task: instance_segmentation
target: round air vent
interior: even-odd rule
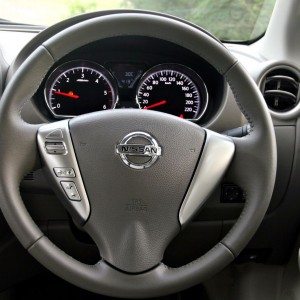
[[[299,72],[291,67],[276,67],[268,71],[263,77],[261,83],[261,90],[268,106],[272,111],[284,113],[292,109],[297,105],[299,98]]]

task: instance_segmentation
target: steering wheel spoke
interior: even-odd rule
[[[182,226],[186,225],[191,218],[198,212],[222,178],[230,164],[235,152],[235,147],[234,142],[230,138],[206,129],[206,139],[199,162],[195,171],[194,175],[179,212],[179,220]]]
[[[235,146],[235,154],[233,159],[227,171],[225,180],[232,183],[236,184],[245,191],[248,197],[252,197],[251,196],[252,191],[255,191],[254,186],[260,187],[264,184],[260,176],[255,176],[252,174],[259,174],[262,172],[268,172],[268,161],[270,161],[270,167],[271,163],[272,157],[267,157],[262,154],[265,148],[263,144],[258,142],[261,137],[257,137],[257,132],[252,132],[251,134],[241,138],[231,138]]]
[[[48,176],[52,181],[54,190],[57,194],[59,198],[72,216],[79,224],[83,224],[87,219],[90,213],[90,206],[88,198],[77,161],[69,129],[69,120],[64,120],[41,126],[38,131],[37,139],[39,150],[45,166]]]
[[[5,167],[4,164],[9,163],[10,159],[7,157],[10,156],[16,157],[20,156],[20,149],[22,149],[22,156],[27,158],[26,160],[22,160],[21,164],[11,164],[9,167],[9,172],[5,175],[13,178],[17,185],[19,185],[24,176],[28,173],[39,168],[41,164],[39,155],[38,150],[36,144],[36,137],[38,129],[41,125],[34,125],[28,124],[24,122],[21,126],[15,126],[15,124],[9,128],[3,127],[1,133],[4,137],[8,131],[9,133],[9,139],[1,141],[2,145],[7,147],[11,145],[10,151],[2,151],[0,154],[0,158],[2,162],[2,166]]]

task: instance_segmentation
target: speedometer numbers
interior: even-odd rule
[[[55,70],[52,73],[46,83],[45,92],[45,99],[51,113],[56,117],[71,117],[91,112],[102,110],[111,109],[115,107],[117,100],[117,93],[112,75],[108,71],[98,64],[86,61],[72,61],[64,64]]]
[[[185,119],[194,120],[199,120],[206,110],[208,101],[207,89],[201,78],[192,70],[182,65],[176,64],[163,64],[154,67],[144,74],[138,86],[136,99],[137,103],[141,109],[150,110],[155,110],[171,114]]]
[[[46,103],[52,115],[57,118],[69,118],[87,113],[115,108],[118,101],[118,89],[119,87],[121,98],[119,104],[131,102],[126,107],[137,107],[144,110],[154,110],[171,114],[184,119],[195,121],[199,120],[204,114],[207,108],[208,102],[208,94],[205,84],[199,75],[194,71],[186,66],[174,63],[163,64],[157,65],[143,74],[136,87],[134,82],[129,85],[120,84],[120,80],[119,76],[113,77],[107,69],[96,63],[90,61],[80,60],[75,60],[63,64],[54,70],[50,75],[46,82],[44,92]],[[133,70],[132,65],[126,64],[126,69],[121,72],[127,74],[127,70]],[[112,74],[119,74],[116,69],[111,67]]]

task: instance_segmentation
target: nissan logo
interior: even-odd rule
[[[161,156],[161,148],[158,144],[156,140],[149,134],[144,132],[132,132],[124,137],[121,141],[116,147],[116,152],[121,158],[124,163],[128,166],[134,169],[144,169],[149,167],[155,163],[159,156]]]

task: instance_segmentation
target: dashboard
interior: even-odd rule
[[[33,123],[50,122],[94,111],[109,109],[133,108],[140,109],[155,109],[188,119],[200,125],[218,132],[222,132],[244,125],[245,119],[236,105],[232,91],[222,76],[204,60],[178,45],[157,39],[131,36],[107,39],[92,43],[71,52],[58,61],[41,80],[39,88],[31,101],[26,102],[21,113],[24,120]],[[277,136],[278,152],[278,175],[274,193],[270,208],[270,214],[249,246],[245,257],[255,256],[259,259],[279,263],[285,260],[294,241],[293,237],[299,225],[299,184],[300,164],[296,149],[300,145],[299,126],[296,119],[285,119],[272,116]],[[226,182],[211,198],[207,205],[197,217],[194,224],[187,231],[187,236],[178,237],[189,245],[185,250],[193,258],[218,241],[218,237],[224,235],[230,228],[233,220],[239,216],[244,204],[233,201],[234,197],[223,197],[236,192],[230,182]],[[60,236],[52,226],[64,227],[66,232],[70,232],[68,218],[51,193],[51,188],[40,169],[26,177],[22,184],[21,188],[26,204],[35,215],[35,219],[49,222],[47,229],[53,239],[59,241],[67,249],[72,248],[73,235],[68,239]],[[42,42],[82,17],[76,17],[74,21],[70,20],[43,31],[38,35],[30,33],[0,32],[1,39],[3,46],[1,50],[7,59],[8,65],[2,68],[2,77],[7,84],[20,65]],[[272,58],[262,54],[259,43],[250,46],[230,44],[226,45],[251,74],[258,86],[264,74],[273,67],[290,65],[299,70],[299,65],[295,62],[286,61],[286,58]],[[175,251],[171,247],[167,258],[175,265],[186,263],[185,258],[181,257],[182,249]],[[71,231],[76,232],[78,240],[86,239],[71,226]]]
[[[59,119],[68,118],[91,112],[111,109],[128,108],[151,110],[156,110],[199,123],[204,124],[212,119],[221,107],[225,88],[224,80],[208,63],[187,50],[169,42],[147,37],[116,37],[92,43],[70,53],[55,64],[47,74],[34,98],[34,102],[39,109],[48,119]]]

